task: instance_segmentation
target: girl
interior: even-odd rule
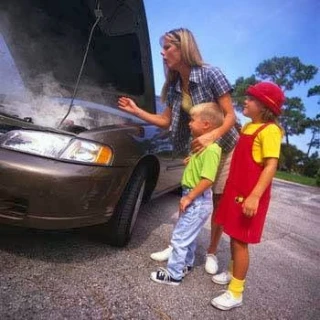
[[[282,137],[282,130],[277,120],[285,99],[283,92],[277,85],[269,82],[261,82],[251,87],[246,90],[247,97],[244,104],[243,114],[253,120],[244,126],[237,145],[234,151],[229,174],[225,189],[215,217],[215,222],[223,226],[223,231],[231,237],[231,261],[229,271],[213,276],[212,281],[219,284],[230,283],[226,292],[210,301],[213,306],[222,310],[228,310],[242,305],[242,294],[249,263],[248,243],[259,243],[261,238],[263,228],[270,198],[271,183],[277,169]]]

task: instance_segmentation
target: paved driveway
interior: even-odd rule
[[[176,211],[179,197],[173,194],[169,194],[151,202],[143,207],[132,241],[125,249],[118,249],[99,243],[92,238],[87,230],[80,231],[46,232],[3,227],[0,228],[0,320],[13,319],[78,319],[175,319],[179,320],[196,319],[300,319],[320,319],[320,270],[319,266],[320,222],[320,189],[274,181],[273,198],[262,243],[251,248],[251,261],[243,307],[230,311],[222,312],[211,307],[210,301],[214,293],[222,288],[212,283],[209,275],[204,272],[204,257],[210,234],[209,224],[205,227],[200,236],[195,269],[179,287],[162,286],[149,281],[149,275],[159,264],[149,259],[149,254],[166,246],[177,217]],[[229,253],[227,237],[223,237],[220,244],[218,255],[222,269],[227,263]]]

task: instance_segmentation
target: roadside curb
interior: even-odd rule
[[[273,178],[273,180],[280,182],[287,183],[287,184],[291,184],[302,187],[312,188],[320,190],[320,188],[316,186],[310,186],[302,184],[295,182],[285,180],[277,178]]]

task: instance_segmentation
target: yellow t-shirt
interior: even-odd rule
[[[183,90],[182,91],[182,108],[185,112],[189,114],[190,113],[190,109],[191,109],[193,105],[192,106],[192,101],[191,97],[188,93]]]
[[[280,154],[280,150],[282,137],[282,133],[279,127],[275,124],[270,124],[260,132],[254,140],[252,152],[253,158],[257,163],[262,163],[264,158],[279,158]],[[244,125],[241,131],[245,134],[253,134],[259,127],[263,125],[263,123],[251,123],[251,122]]]

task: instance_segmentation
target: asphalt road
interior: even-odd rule
[[[210,230],[208,224],[200,235],[195,270],[177,287],[165,286],[154,283],[149,279],[150,272],[154,271],[159,264],[149,259],[149,254],[166,246],[177,217],[178,195],[168,194],[147,204],[142,208],[132,240],[126,248],[121,249],[110,247],[91,238],[86,230],[78,231],[46,232],[0,226],[0,320],[15,319],[78,319],[174,319],[178,320],[199,319],[260,319],[320,319],[320,270],[319,266],[320,222],[320,189],[275,181],[272,200],[262,243],[251,247],[251,264],[248,276],[243,307],[229,311],[219,311],[210,306],[210,300],[222,287],[211,283],[211,278],[204,270],[204,258],[209,239]],[[223,236],[218,253],[221,269],[227,264],[229,254],[227,237]]]

